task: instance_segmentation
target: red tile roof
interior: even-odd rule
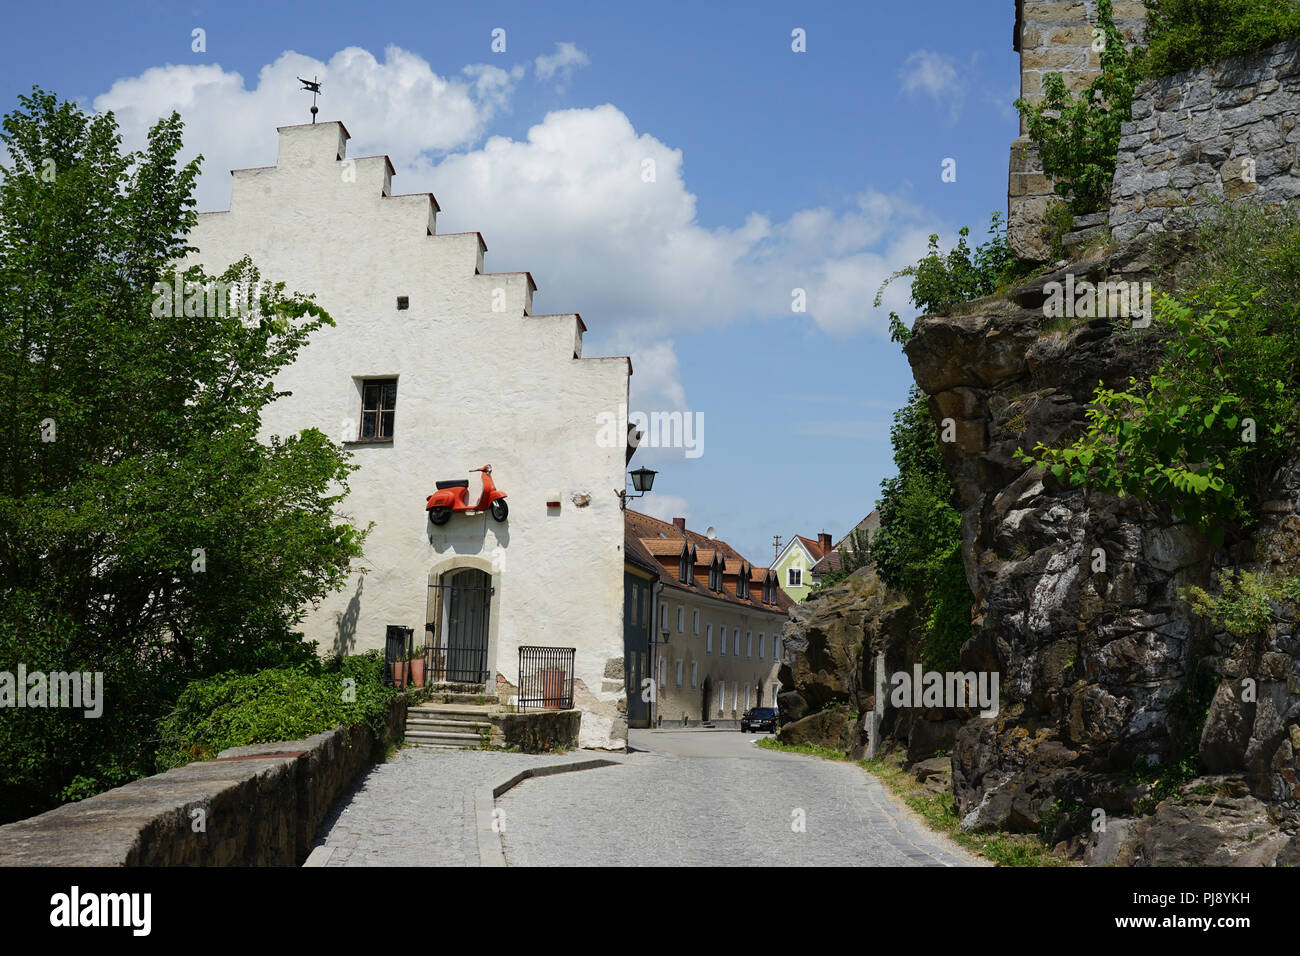
[[[842,538],[834,546],[832,550],[816,562],[810,572],[814,574],[821,574],[842,570],[842,557],[841,548],[847,543],[851,543],[851,538],[854,532],[860,530],[865,532],[869,539],[879,528],[880,522],[878,510],[873,510]]]
[[[804,545],[813,559],[815,561],[823,557],[825,553],[821,545],[817,540],[808,538],[801,535],[795,535]]]
[[[625,513],[625,547],[629,560],[641,567],[650,561],[657,565],[661,582],[666,586],[759,611],[784,615],[794,603],[779,587],[773,587],[775,604],[761,604],[764,577],[771,573],[766,569],[755,569],[725,541],[705,536],[629,509]],[[679,564],[683,543],[689,543],[697,553],[691,581],[681,583]],[[709,565],[716,558],[721,558],[724,568],[724,586],[722,592],[709,590]],[[742,565],[750,572],[749,600],[736,594],[737,575]]]

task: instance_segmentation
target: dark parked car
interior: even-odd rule
[[[744,713],[741,720],[741,733],[752,731],[768,731],[775,733],[777,729],[778,710],[774,708],[753,708]]]

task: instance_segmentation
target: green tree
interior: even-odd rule
[[[364,536],[336,515],[351,469],[345,452],[314,430],[263,442],[258,439],[261,411],[278,396],[272,381],[317,330],[333,321],[314,301],[265,282],[247,259],[217,278],[192,267],[183,275],[183,304],[163,302],[194,221],[192,192],[199,161],[178,165],[183,123],[175,113],[154,125],[142,152],[124,151],[113,114],[89,115],[37,88],[2,123],[10,163],[0,171],[0,669],[104,671],[107,700],[97,721],[72,710],[0,709],[0,819],[10,819],[150,773],[157,725],[187,681],[220,672],[292,664],[313,656],[296,630],[305,606],[342,584]],[[252,309],[214,308],[217,297],[201,294],[217,280],[242,284]]]
[[[971,635],[970,619],[972,600],[961,556],[961,516],[956,506],[956,493],[945,471],[937,445],[935,429],[924,394],[913,385],[907,405],[895,412],[890,435],[897,474],[882,482],[882,494],[877,503],[881,525],[872,538],[868,552],[882,581],[909,597],[918,615],[918,638],[925,661],[939,667],[956,665],[961,646]]]

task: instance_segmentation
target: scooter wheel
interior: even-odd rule
[[[430,509],[430,519],[434,525],[443,525],[449,520],[451,513],[450,507],[437,507]]]
[[[499,522],[506,520],[508,513],[508,507],[506,501],[501,498],[491,503],[491,511],[493,518]]]

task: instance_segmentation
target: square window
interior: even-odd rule
[[[409,297],[405,296],[398,296],[396,300],[396,306],[397,310],[407,310],[409,307]]]
[[[364,380],[362,390],[362,410],[359,436],[359,440],[373,440],[392,439],[394,431],[397,383],[395,379]]]

